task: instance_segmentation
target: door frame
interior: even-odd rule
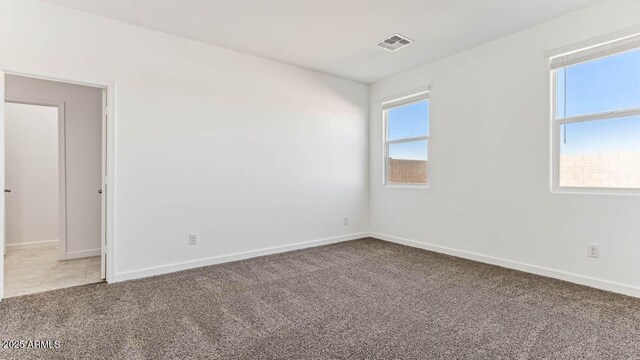
[[[60,102],[45,100],[40,100],[21,98],[17,98],[5,96],[4,101],[6,103],[41,106],[50,107],[54,107],[58,109],[58,168],[59,190],[59,232],[58,247],[60,260],[66,260],[67,239],[66,184],[66,123],[65,102]],[[4,134],[4,122],[1,133]]]
[[[101,271],[102,269],[106,283],[115,282],[115,252],[116,246],[115,242],[116,188],[115,176],[116,168],[116,85],[116,81],[101,81],[78,79],[72,79],[67,77],[48,74],[38,74],[22,71],[16,71],[9,69],[0,69],[0,188],[4,189],[5,183],[5,121],[4,104],[6,99],[5,88],[5,75],[7,74],[59,82],[88,86],[103,89],[106,93],[103,103],[102,132],[103,151],[102,155],[103,169],[102,185],[103,195],[103,204],[101,254],[103,258]],[[4,234],[5,226],[4,222],[5,216],[5,197],[0,195],[0,244],[4,252],[5,238]],[[4,256],[0,256],[0,302],[4,297]]]

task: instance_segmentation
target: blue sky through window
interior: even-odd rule
[[[389,144],[389,157],[394,159],[415,160],[428,160],[428,150],[427,141],[416,141],[414,142],[410,142],[394,144]]]
[[[422,101],[391,109],[388,110],[388,140],[394,140],[428,135],[429,127],[429,100]],[[389,146],[389,156],[396,159],[427,160],[427,141],[414,142],[395,144]]]
[[[566,72],[566,104],[565,100],[565,72],[563,68],[557,71],[557,119],[563,119],[566,105],[566,113],[568,117],[636,108],[640,108],[640,50],[635,50],[567,67]],[[613,152],[640,151],[640,117],[630,117],[626,118],[566,124],[567,141],[561,143],[561,154],[595,154]],[[561,126],[561,140],[564,136],[565,126]]]
[[[588,154],[600,154],[614,152],[635,152],[640,151],[640,117],[635,116],[616,119],[571,123],[566,125],[567,131],[567,139],[566,144],[561,140],[561,154],[565,155]],[[560,139],[564,138],[565,125],[561,125]]]

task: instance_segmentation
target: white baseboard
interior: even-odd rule
[[[58,239],[54,239],[52,240],[48,240],[31,242],[19,243],[10,244],[6,244],[7,249],[15,250],[20,249],[34,248],[41,247],[56,246],[58,243]]]
[[[100,256],[101,254],[101,249],[99,248],[97,249],[92,249],[76,251],[67,252],[66,256],[66,260],[88,257]]]
[[[574,283],[613,292],[635,297],[640,297],[640,287],[615,282],[558,270],[505,259],[472,252],[465,251],[438,245],[420,242],[388,235],[376,233],[372,233],[368,236],[381,240],[449,255],[507,268],[521,271]]]
[[[261,249],[206,258],[152,267],[136,270],[117,273],[113,282],[117,282],[142,278],[180,271],[195,268],[240,260],[267,255],[302,249],[368,237],[370,233],[358,233],[352,234],[297,243],[272,247]]]
[[[195,268],[240,260],[318,246],[369,237],[444,254],[534,274],[557,279],[604,290],[640,298],[640,287],[610,281],[525,263],[463,250],[376,233],[364,233],[359,233],[291,244],[206,258],[117,273],[113,282],[118,282],[165,274]]]

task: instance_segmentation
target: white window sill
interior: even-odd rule
[[[556,187],[551,189],[551,194],[570,195],[596,195],[601,196],[605,195],[622,196],[640,196],[640,189],[622,188],[599,188],[577,187]]]
[[[393,189],[397,188],[402,189],[428,189],[430,188],[429,184],[383,184],[383,188],[389,188]]]

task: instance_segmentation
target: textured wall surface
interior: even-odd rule
[[[602,187],[625,188],[640,188],[640,152],[621,152],[619,153],[591,154],[579,155],[562,155],[560,161],[560,185],[572,187]]]
[[[388,169],[389,173],[389,183],[426,183],[428,178],[428,170],[427,161],[417,160],[395,159],[390,158],[389,161],[389,165]]]

